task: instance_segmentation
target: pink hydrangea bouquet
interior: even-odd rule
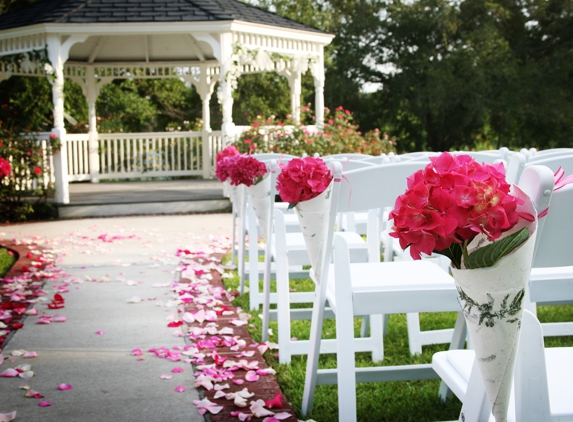
[[[11,173],[12,169],[10,163],[5,159],[0,157],[0,178],[2,178],[9,175]]]
[[[228,162],[228,176],[231,185],[236,186],[242,184],[248,187],[255,185],[261,181],[268,172],[266,164],[249,155],[240,155],[226,158],[221,162]]]
[[[455,155],[445,152],[439,156],[430,158],[431,162],[426,168],[415,173],[408,178],[407,191],[397,198],[394,209],[389,216],[394,222],[392,237],[399,239],[400,245],[404,250],[409,246],[411,256],[415,259],[421,259],[421,253],[430,254],[434,252],[447,256],[451,259],[453,267],[460,269],[463,256],[465,269],[491,267],[503,257],[509,254],[529,238],[529,231],[525,227],[515,233],[468,254],[468,243],[481,233],[490,241],[498,240],[503,233],[513,228],[521,218],[531,222],[535,219],[533,215],[519,211],[518,206],[524,202],[510,193],[511,186],[506,182],[503,165],[479,164],[468,155]]]
[[[323,160],[319,158],[309,157],[292,159],[285,165],[281,165],[281,172],[277,178],[277,189],[282,200],[290,204],[289,208],[293,207],[300,202],[309,200],[316,197],[326,190],[332,180],[332,176],[328,168]]]
[[[215,174],[217,178],[220,182],[224,182],[228,180],[229,176],[230,170],[234,165],[235,160],[240,156],[237,155],[224,157],[219,161],[217,161],[215,169]]]
[[[236,156],[240,155],[240,153],[235,146],[231,145],[230,145],[225,148],[216,154],[216,163],[218,164],[219,162],[225,158],[230,157]]]

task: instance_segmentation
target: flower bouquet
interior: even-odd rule
[[[323,266],[321,259],[326,244],[331,197],[333,178],[330,171],[322,159],[311,157],[291,159],[286,165],[281,165],[281,172],[277,178],[277,189],[282,200],[289,203],[289,209],[294,208],[299,220],[311,263],[315,272],[316,280],[320,280],[320,272]]]
[[[256,214],[263,237],[268,240],[268,227],[270,207],[271,183],[270,174],[266,165],[250,155],[240,155],[235,161],[234,166],[232,166],[229,175],[231,181],[231,185],[235,186],[241,184],[245,185],[248,193],[250,202]]]
[[[408,190],[398,198],[390,217],[394,222],[392,237],[399,239],[402,249],[409,248],[413,259],[420,259],[422,254],[438,253],[450,258],[452,271],[484,384],[497,422],[506,421],[525,291],[531,269],[537,225],[536,212],[530,199],[517,186],[511,186],[506,182],[502,165],[479,164],[467,155],[455,156],[445,152],[439,156],[432,157],[430,165],[408,177]]]
[[[225,148],[216,154],[216,168],[215,166],[216,177],[223,183],[224,195],[231,198],[233,202],[236,198],[236,189],[234,189],[235,192],[230,188],[228,180],[228,168],[231,162],[222,163],[223,160],[230,157],[235,157],[241,154],[234,145],[230,145]]]

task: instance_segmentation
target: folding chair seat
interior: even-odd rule
[[[514,387],[509,405],[508,422],[573,421],[573,403],[570,385],[573,378],[573,347],[544,348],[542,325],[530,311],[524,309],[514,375]],[[432,364],[433,368],[450,387],[463,404],[460,417],[466,422],[495,422],[473,350],[451,350],[434,354]]]

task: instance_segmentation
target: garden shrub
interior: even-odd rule
[[[357,125],[353,123],[352,113],[342,107],[338,107],[332,114],[327,107],[325,111],[324,126],[320,132],[311,132],[305,124],[294,125],[292,120],[280,121],[273,116],[267,118],[260,116],[252,123],[250,129],[244,132],[234,144],[241,153],[261,153],[272,152],[289,154],[300,156],[305,153],[312,156],[316,153],[322,156],[343,153],[360,153],[370,155],[378,155],[396,151],[394,143],[386,134],[382,136],[378,129],[362,134]],[[311,121],[310,107],[306,106],[301,109],[301,122]]]
[[[52,184],[48,182],[48,169],[45,162],[46,151],[42,151],[41,143],[32,135],[22,133],[18,127],[9,124],[6,118],[11,111],[6,103],[0,107],[0,223],[9,223],[48,218],[54,215],[54,209],[47,201],[48,196],[53,190]],[[59,139],[52,137],[47,144],[47,149],[58,149]]]

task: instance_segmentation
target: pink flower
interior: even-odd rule
[[[229,145],[218,153],[217,152],[216,159],[216,164],[217,164],[223,159],[227,157],[240,155],[240,154],[236,147],[232,145]]]
[[[216,176],[220,182],[225,182],[229,177],[229,173],[230,169],[234,164],[235,160],[240,156],[238,155],[228,156],[223,158],[216,163],[215,172]]]
[[[421,253],[430,254],[434,252],[442,253],[452,247],[460,247],[463,242],[472,239],[481,232],[493,241],[516,225],[520,217],[516,207],[522,202],[510,194],[510,186],[505,180],[504,170],[502,166],[476,163],[470,156],[462,155],[456,156],[445,152],[439,156],[431,158],[431,162],[426,168],[415,173],[407,179],[408,190],[396,200],[395,207],[389,217],[394,220],[394,232],[389,235],[398,239],[403,249],[410,247],[410,254],[415,259],[421,259]]]
[[[228,167],[228,177],[230,180],[231,185],[237,186],[241,184],[248,186],[256,184],[267,174],[268,170],[265,164],[261,162],[252,156],[248,155],[238,155]]]
[[[323,160],[319,158],[310,157],[306,157],[301,159],[297,158],[291,160],[285,165],[281,165],[281,172],[277,178],[277,188],[283,201],[294,204],[314,198],[326,190],[332,180],[332,175]]]
[[[0,157],[0,179],[10,174],[12,170],[12,168],[9,162],[5,159]]]

